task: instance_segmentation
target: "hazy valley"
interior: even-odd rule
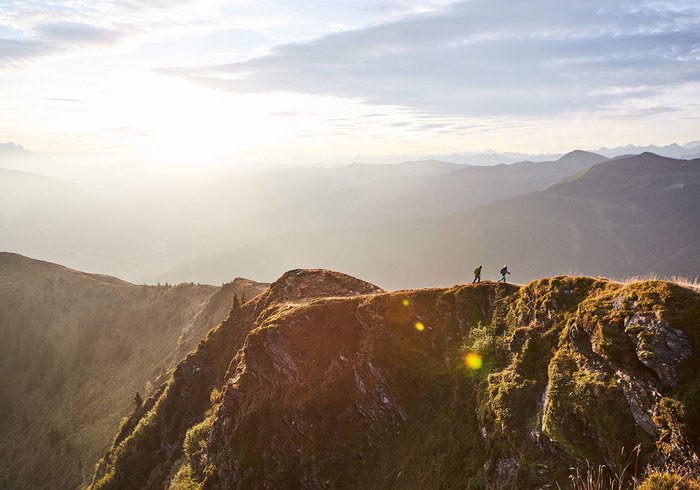
[[[612,159],[576,150],[556,160],[491,166],[473,166],[432,161],[377,165],[359,164],[328,168],[302,167],[286,170],[220,174],[189,179],[175,172],[158,176],[158,186],[141,183],[150,179],[143,169],[114,169],[77,183],[14,171],[3,173],[0,219],[4,232],[0,238],[1,248],[87,270],[111,274],[136,282],[196,281],[217,284],[239,275],[270,281],[293,267],[322,267],[345,271],[389,288],[446,285],[460,282],[480,262],[491,276],[505,263],[512,266],[521,282],[562,272],[620,277],[648,274],[694,276],[698,275],[697,222],[699,160],[676,160],[647,153]],[[38,193],[46,197],[41,200],[31,198]]]

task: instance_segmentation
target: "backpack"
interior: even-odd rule
[[[479,267],[474,270],[474,275],[480,275],[481,271],[481,268]]]
[[[505,267],[500,270],[500,274],[503,276],[506,275],[507,271],[507,267]]]

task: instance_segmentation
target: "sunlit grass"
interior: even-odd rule
[[[673,283],[683,287],[700,291],[700,276],[693,279],[674,275],[672,276],[664,276],[653,274],[646,275],[641,275],[631,276],[620,279],[612,279],[623,284],[629,284],[650,281],[665,281]]]

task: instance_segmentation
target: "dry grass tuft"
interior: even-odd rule
[[[683,287],[695,290],[700,292],[700,276],[693,279],[679,276],[663,276],[655,274],[650,274],[644,275],[631,276],[620,279],[611,279],[622,284],[630,284],[651,281],[664,281],[673,283]]]

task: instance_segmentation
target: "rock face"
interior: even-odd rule
[[[682,329],[672,329],[658,314],[658,312],[650,315],[641,315],[634,314],[625,321],[625,331],[633,340],[638,359],[646,366],[656,373],[659,379],[665,386],[672,387],[676,386],[679,381],[677,371],[678,366],[693,354],[692,344]]]
[[[170,381],[131,416],[98,467],[91,488],[552,488],[568,486],[571,469],[602,465],[607,478],[627,478],[648,468],[662,468],[668,464],[696,465],[700,416],[697,343],[700,332],[700,294],[669,283],[649,282],[625,285],[586,278],[559,277],[522,286],[488,283],[443,289],[384,292],[370,284],[342,274],[320,270],[298,270],[287,273],[262,294],[238,308],[179,365]]]

